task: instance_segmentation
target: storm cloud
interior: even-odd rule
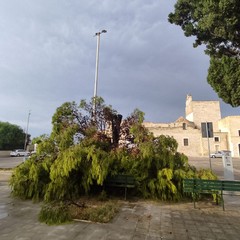
[[[187,94],[192,94],[194,100],[219,100],[216,94],[208,84],[206,80],[209,63],[209,57],[204,54],[204,46],[194,49],[192,45],[194,39],[185,37],[180,28],[168,22],[168,15],[174,8],[175,0],[148,1],[140,0],[129,1],[125,0],[104,0],[100,1],[94,0],[49,0],[38,0],[34,1],[26,0],[0,1],[0,79],[1,86],[0,103],[0,121],[7,121],[18,125],[25,129],[29,110],[31,110],[29,133],[34,137],[51,131],[51,118],[58,106],[67,101],[74,101],[78,102],[82,99],[90,100],[93,95],[95,68],[96,44],[95,32],[106,29],[107,33],[101,35],[100,49],[98,96],[104,97],[105,102],[110,105],[125,117],[137,108],[145,112],[145,120],[156,122],[171,122],[184,115],[185,99]],[[222,116],[237,115],[239,110],[221,102]]]

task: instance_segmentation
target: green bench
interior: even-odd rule
[[[135,188],[135,181],[134,177],[130,175],[120,174],[119,175],[111,176],[113,177],[108,177],[105,181],[105,186],[113,187],[117,187],[124,188],[125,190],[125,199],[126,201],[127,193],[127,188]]]
[[[240,190],[240,181],[217,180],[213,180],[193,179],[184,179],[183,182],[183,191],[187,193],[191,193],[193,194],[194,208],[196,208],[195,202],[196,198],[196,194],[203,193],[210,194],[214,194],[221,195],[222,205],[224,211],[225,209],[224,205],[223,192],[239,192]]]

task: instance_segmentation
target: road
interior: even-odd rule
[[[13,168],[15,167],[24,161],[24,158],[22,157],[0,157],[0,169],[3,168]],[[189,157],[189,163],[194,166],[198,169],[203,168],[210,168],[210,166],[209,159],[205,157]],[[213,172],[220,178],[223,178],[224,174],[224,172],[222,160],[221,158],[215,158],[211,159],[211,163]],[[240,180],[240,159],[238,158],[233,158],[233,164],[235,180]]]
[[[13,168],[17,166],[24,161],[24,158],[22,157],[1,157],[0,155],[0,169],[2,168],[6,169],[4,168]]]
[[[189,157],[189,164],[194,166],[198,169],[203,168],[210,168],[210,163],[209,158],[205,157]],[[223,165],[222,158],[211,158],[211,162],[212,170],[220,179],[223,179],[224,177],[224,170]],[[232,160],[235,180],[240,180],[240,159],[238,158],[233,158]]]

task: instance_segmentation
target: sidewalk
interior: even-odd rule
[[[38,222],[37,217],[40,208],[40,204],[34,204],[30,201],[22,201],[10,198],[10,189],[6,181],[2,179],[0,183],[0,240],[75,240],[79,239],[86,240],[131,240],[149,240],[172,239],[183,240],[187,239],[198,240],[202,239],[206,240],[215,239],[236,240],[240,238],[240,196],[225,196],[225,205],[226,211],[223,211],[221,206],[216,206],[209,203],[197,203],[197,209],[194,209],[192,203],[181,203],[173,204],[149,201],[129,202],[124,202],[123,206],[118,214],[112,222],[107,224],[103,224],[79,222],[57,226],[50,226]]]

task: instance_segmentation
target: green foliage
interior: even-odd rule
[[[23,130],[19,126],[5,122],[0,122],[0,150],[10,150],[19,148],[22,149],[24,148],[25,138],[25,134]],[[29,135],[28,137],[30,137]]]
[[[196,47],[202,44],[205,44],[207,48],[205,52],[211,57],[210,66],[208,72],[208,82],[223,101],[235,107],[240,106],[240,36],[239,32],[240,22],[240,1],[236,0],[213,0],[209,1],[203,0],[178,0],[176,4],[174,13],[169,13],[169,22],[181,26],[186,36],[195,36],[196,38],[194,45]]]
[[[78,214],[78,209],[77,211],[76,207],[71,210],[72,214],[73,214],[73,218],[76,218],[89,221],[102,223],[106,223],[110,221],[111,221],[118,211],[120,205],[115,202],[106,202],[96,207],[88,207],[80,210],[82,211]]]
[[[195,36],[196,40],[194,44],[194,48],[202,44],[206,44],[207,48],[207,53],[211,55],[219,56],[223,55],[230,56],[239,56],[240,52],[240,38],[239,34],[240,18],[240,2],[237,0],[213,0],[209,1],[203,0],[178,0],[175,5],[175,9],[174,13],[169,13],[169,22],[181,26],[186,36]]]
[[[164,200],[180,200],[183,196],[182,182],[184,178],[192,178],[196,177],[212,179],[212,173],[202,170],[198,172],[194,167],[189,166],[187,157],[177,152],[177,143],[175,139],[169,136],[154,137],[142,124],[144,114],[137,109],[119,125],[118,137],[124,143],[120,145],[113,141],[114,131],[112,131],[116,120],[117,112],[104,105],[103,101],[99,98],[95,117],[92,116],[92,105],[82,101],[78,107],[75,103],[66,103],[59,107],[53,117],[53,130],[50,136],[43,136],[37,139],[38,145],[37,153],[16,168],[13,173],[10,183],[13,195],[24,199],[43,200],[50,205],[44,206],[40,214],[41,221],[45,221],[49,224],[65,222],[69,220],[68,209],[64,207],[63,202],[73,202],[82,196],[102,192],[99,198],[106,199],[106,192],[102,191],[105,179],[109,176],[113,176],[117,174],[129,174],[135,177],[137,187],[136,192],[146,198],[154,198]],[[90,220],[94,219],[99,215],[103,220],[107,210],[90,211],[93,218],[89,216]]]
[[[80,144],[74,146],[63,152],[59,154],[57,158],[52,165],[50,171],[50,177],[51,181],[48,186],[45,198],[46,201],[69,199],[73,199],[79,196],[86,194],[96,185],[102,185],[104,180],[108,173],[108,167],[112,160],[110,155],[106,152],[98,148],[94,145],[86,146],[82,146],[85,144]]]
[[[103,202],[101,200],[101,204],[98,204],[93,207],[89,205],[90,206],[79,206],[75,204],[71,204],[64,202],[54,201],[43,205],[38,216],[39,221],[45,223],[49,225],[56,225],[70,222],[74,219],[78,219],[90,221],[94,222],[105,223],[110,222],[119,210],[119,204],[111,201]]]
[[[38,144],[48,139],[50,137],[46,134],[42,134],[44,135],[41,135],[38,137],[33,138],[31,142],[33,144]]]
[[[197,172],[196,177],[196,178],[208,180],[217,180],[217,176],[209,169],[201,169]]]
[[[200,169],[196,174],[195,178],[197,178],[207,180],[216,180],[218,179],[216,175],[216,174],[213,173],[211,169]],[[208,195],[212,197],[214,202],[220,203],[221,202],[221,198],[219,194],[217,193],[209,193],[210,194]],[[207,195],[203,194],[199,193],[200,194],[195,194],[196,199],[200,199],[205,197]]]
[[[65,203],[61,202],[51,202],[53,203],[46,204],[42,207],[40,212],[38,218],[40,222],[43,222],[49,225],[55,225],[65,223],[67,223],[71,221],[71,216],[69,212],[68,206]]]
[[[48,184],[50,180],[49,178],[49,174],[48,169],[45,168],[42,163],[36,163],[35,159],[33,158],[27,160],[16,168],[14,170],[12,176],[10,180],[10,184],[12,188],[12,192],[13,196],[19,197],[23,199],[32,199],[36,201],[42,199],[45,193]]]
[[[98,200],[101,201],[106,201],[107,199],[107,194],[105,190],[101,191],[101,192],[99,196],[98,195]]]
[[[186,156],[177,152],[177,141],[171,137],[162,135],[156,138],[155,138],[150,134],[145,134],[145,138],[141,138],[140,143],[138,140],[138,151],[135,150],[130,156],[126,156],[122,159],[122,163],[125,169],[128,173],[133,175],[137,181],[138,185],[138,189],[145,198],[157,198],[163,200],[180,200],[183,194],[182,187],[182,179],[195,176],[196,170],[188,165],[188,160]]]
[[[235,57],[234,58],[232,57],[224,56],[220,58],[212,57],[211,57],[209,70],[208,71],[208,79],[207,77],[208,82],[212,87],[218,94],[218,96],[224,100],[226,102],[230,104],[234,107],[240,106],[240,59]]]

